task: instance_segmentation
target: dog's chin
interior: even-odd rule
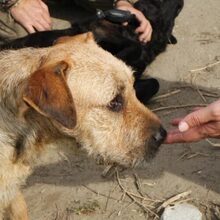
[[[102,165],[106,166],[119,167],[123,169],[129,169],[138,167],[142,166],[145,162],[148,162],[154,158],[159,150],[159,146],[155,144],[151,144],[149,140],[148,143],[144,146],[146,147],[140,147],[140,151],[138,152],[137,153],[137,148],[128,152],[125,152],[124,154],[120,152],[112,154],[109,155],[108,152],[100,153],[96,151],[93,151],[87,150],[91,148],[82,147],[84,146],[82,144],[81,146],[88,154],[88,156],[93,157],[91,158],[95,159],[97,165]]]
[[[149,162],[156,157],[157,153],[159,152],[159,148],[151,147],[150,148],[145,154],[145,158],[144,156],[145,162]]]
[[[138,166],[144,162],[145,160],[144,155],[139,157],[130,158],[126,157],[126,154],[123,158],[122,154],[121,156],[117,158],[113,158],[112,155],[106,156],[106,155],[104,156],[99,154],[97,155],[93,155],[94,159],[95,157],[96,162],[98,165],[102,165],[116,167],[120,167],[122,169],[134,168]]]
[[[150,139],[150,140],[146,142],[146,150],[145,155],[144,157],[146,162],[148,162],[152,160],[156,156],[160,149],[160,147],[163,143],[164,139],[161,139],[161,141],[156,142],[152,139]]]
[[[135,159],[131,161],[127,161],[122,164],[120,161],[120,163],[111,161],[111,162],[109,161],[108,165],[105,164],[106,166],[102,173],[102,177],[106,178],[110,178],[114,176],[116,174],[117,170],[118,172],[122,172],[128,169],[136,168],[137,167],[141,166],[141,164],[144,164],[144,159]]]
[[[144,154],[143,154],[138,157],[131,158],[123,157],[121,154],[121,158],[117,160],[113,160],[112,157],[103,157],[103,156],[99,154],[97,155],[93,155],[95,158],[97,164],[99,165],[103,165],[106,167],[105,168],[102,173],[102,177],[105,178],[110,178],[114,176],[116,171],[116,170],[120,172],[121,172],[128,169],[132,169],[144,166],[144,165],[152,160],[156,155],[158,151],[158,147],[154,146],[153,148],[152,144],[148,151]]]

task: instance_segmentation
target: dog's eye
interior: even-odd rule
[[[108,107],[108,109],[114,112],[120,112],[122,110],[123,106],[123,97],[121,95],[117,95],[109,104],[107,107]]]

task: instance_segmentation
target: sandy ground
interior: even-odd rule
[[[212,146],[206,140],[195,144],[189,144],[163,145],[156,158],[146,166],[120,173],[118,179],[128,192],[146,198],[144,204],[149,213],[144,213],[144,209],[131,200],[120,187],[116,177],[102,178],[101,174],[104,168],[78,151],[74,152],[66,142],[67,154],[60,152],[58,154],[50,153],[51,161],[60,160],[45,166],[39,167],[28,180],[23,190],[28,206],[30,217],[34,220],[111,219],[152,219],[147,215],[167,199],[180,193],[191,190],[191,194],[183,199],[188,199],[204,213],[204,219],[220,219],[219,211],[220,203],[220,152],[220,148]],[[205,1],[197,0],[186,0],[184,9],[177,20],[174,33],[178,40],[178,45],[170,45],[165,53],[161,54],[151,66],[147,68],[146,74],[156,77],[161,81],[160,95],[174,91],[176,94],[150,102],[149,107],[153,109],[175,105],[193,105],[209,103],[219,98],[220,94],[220,63],[216,63],[220,60],[220,0]],[[184,115],[192,109],[190,107],[176,109],[172,108],[158,112],[166,128],[170,127],[169,122],[173,117]],[[211,65],[203,70],[189,71]],[[134,197],[137,201],[142,202],[138,197]],[[216,144],[220,142],[213,140]],[[140,189],[138,193],[137,184]]]

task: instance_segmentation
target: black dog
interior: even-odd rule
[[[26,47],[44,47],[51,46],[56,40],[58,38],[62,36],[71,36],[85,32],[92,31],[98,44],[104,49],[110,52],[115,56],[122,60],[134,69],[135,83],[134,85],[138,99],[145,104],[159,89],[159,82],[155,79],[140,79],[141,76],[147,65],[149,65],[155,58],[158,54],[164,51],[169,43],[176,44],[177,42],[176,38],[172,35],[175,19],[183,7],[184,0],[140,0],[134,4],[134,7],[142,12],[150,22],[153,29],[152,38],[150,42],[146,44],[142,44],[138,39],[137,35],[134,31],[138,25],[137,19],[131,19],[128,26],[124,26],[101,19],[91,19],[89,18],[84,21],[76,23],[73,23],[71,28],[63,30],[55,30],[35,33],[0,46],[0,49],[16,49]]]

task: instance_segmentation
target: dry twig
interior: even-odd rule
[[[150,100],[152,101],[157,101],[161,99],[166,98],[173,95],[180,93],[182,91],[179,89],[172,91],[165,94],[160,95],[155,97]]]
[[[219,94],[217,94],[207,93],[203,92],[203,96],[214,98],[219,98],[220,96]]]
[[[192,174],[201,174],[203,169],[199,169],[199,170],[192,171]]]
[[[133,175],[135,179],[135,185],[137,189],[137,191],[138,191],[140,195],[144,197],[144,193],[143,195],[141,184],[138,176],[135,172]]]
[[[184,198],[191,194],[191,191],[187,191],[182,193],[181,193],[172,197],[164,202],[157,208],[157,212],[161,211],[160,210],[165,208],[170,205],[176,202],[176,201]]]
[[[206,104],[207,102],[207,101],[203,94],[198,87],[199,86],[196,86],[196,90],[201,98]]]
[[[212,142],[208,139],[205,140],[212,146],[215,147],[220,147],[220,143],[214,143]]]
[[[199,152],[195,152],[195,153],[190,154],[192,155],[187,156],[187,159],[189,159],[199,156],[209,157],[210,155],[203,153]]]
[[[219,98],[220,96],[220,94],[216,92],[208,90],[209,89],[200,88],[199,89],[203,94],[205,96],[209,96],[215,98]],[[194,89],[196,88],[192,85],[184,85],[177,87],[181,89],[188,88],[195,90]]]
[[[188,105],[177,105],[169,106],[161,107],[154,109],[152,109],[153,112],[164,111],[162,110],[177,109],[182,108],[197,107],[205,107],[208,105],[204,104],[190,104]]]
[[[214,215],[215,215],[217,219],[220,219],[220,205],[213,203],[214,208],[213,206]]]
[[[117,169],[116,170],[116,178],[119,185],[122,191],[125,192],[128,197],[135,203],[140,207],[146,212],[148,212],[152,214],[152,215],[157,217],[159,220],[159,217],[155,212],[148,208],[136,199],[130,192],[125,189],[120,180],[119,175]]]
[[[99,195],[107,198],[110,199],[117,201],[119,201],[119,199],[113,197],[108,195],[106,195],[102,193],[95,191],[97,190],[92,189],[89,187],[85,185],[81,185],[84,187],[88,190],[98,195],[99,197]],[[128,203],[128,201],[123,201],[126,202]]]
[[[115,190],[116,186],[111,190],[109,190],[108,196],[106,202],[105,209],[103,210],[107,211],[107,209],[110,197],[111,193]]]
[[[201,92],[214,95],[218,97],[220,96],[220,94],[216,92],[205,89],[201,88],[200,89]]]
[[[56,215],[54,219],[54,220],[58,220],[59,216],[59,210],[57,204],[55,202],[56,211]]]
[[[143,201],[150,201],[156,203],[162,202],[160,201],[162,200],[157,200],[149,198],[148,198],[141,196],[138,195],[131,192],[129,192],[131,195],[142,200]],[[150,205],[147,206],[152,207]]]
[[[178,161],[186,157],[189,153],[190,152],[192,151],[186,151],[188,152],[184,152],[177,160]]]
[[[193,200],[193,198],[187,198],[189,199],[185,199],[175,202],[175,205],[189,202]]]
[[[183,153],[177,160],[180,160],[186,158],[187,159],[191,159],[196,157],[199,156],[209,157],[211,155],[200,152],[192,152],[192,150],[190,150],[188,151]]]
[[[212,63],[200,68],[196,69],[190,70],[190,72],[195,72],[205,70],[208,68],[212,67],[216,65],[220,64],[220,61],[218,61],[213,63]]]
[[[103,171],[101,175],[104,179],[105,178],[112,176],[114,174],[116,165],[114,164],[112,165],[110,165],[106,166],[106,167]]]
[[[136,202],[132,201],[130,204],[126,205],[119,210],[117,215],[118,215],[119,217],[124,209],[127,209]]]

